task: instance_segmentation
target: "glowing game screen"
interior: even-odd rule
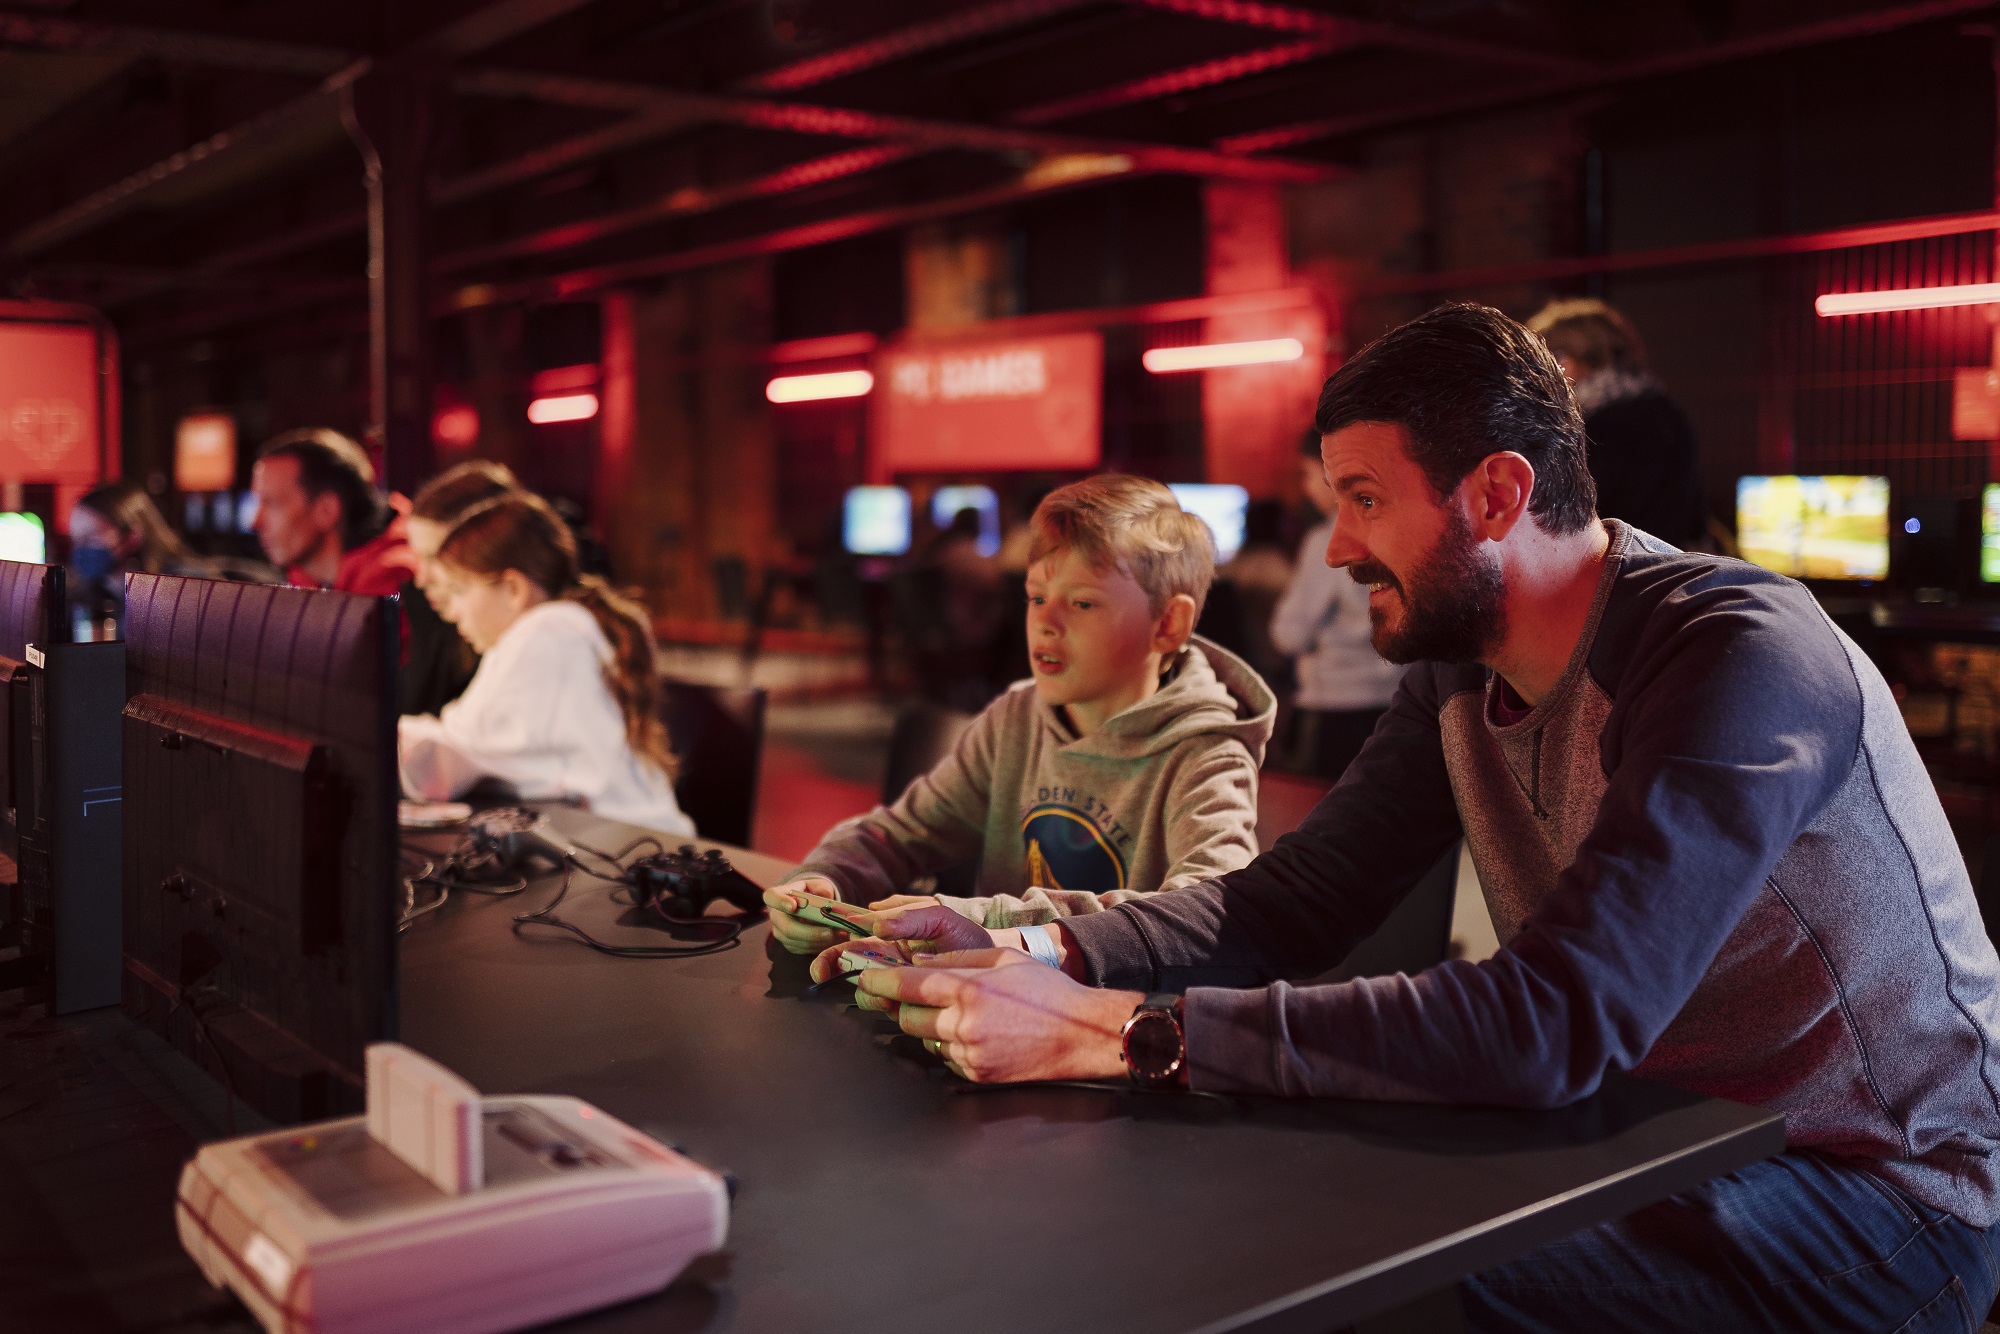
[[[1979,565],[1979,578],[1984,583],[2000,583],[2000,483],[1989,483],[1982,490]]]
[[[1231,484],[1193,484],[1173,483],[1168,485],[1183,510],[1203,519],[1208,525],[1215,540],[1218,563],[1225,563],[1233,559],[1243,544],[1248,497],[1245,487]]]
[[[1737,483],[1737,535],[1742,557],[1759,565],[1796,578],[1824,580],[1876,580],[1886,578],[1889,565],[1889,484],[1885,477],[1852,475],[1801,476],[1742,476]]]
[[[911,539],[911,504],[908,490],[894,486],[857,486],[846,491],[843,513],[843,544],[848,552],[859,555],[901,555],[908,551]]]
[[[938,488],[932,495],[931,516],[933,525],[941,530],[948,526],[960,510],[970,508],[979,512],[980,532],[977,547],[979,555],[990,558],[998,553],[1002,540],[998,497],[992,488],[984,485],[949,485]]]
[[[0,512],[0,560],[39,564],[46,563],[46,542],[42,521],[36,514],[25,512]]]

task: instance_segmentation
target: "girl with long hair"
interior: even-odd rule
[[[577,799],[601,816],[676,835],[692,835],[694,826],[677,805],[670,782],[674,762],[659,714],[656,650],[643,608],[595,577],[578,573],[575,543],[566,525],[540,498],[514,491],[471,506],[450,526],[437,547],[431,591],[440,612],[482,656],[469,687],[436,715],[405,715],[400,721],[400,751],[405,789],[427,801],[455,799],[486,778],[508,783],[522,799]]]

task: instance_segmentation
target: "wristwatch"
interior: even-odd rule
[[[1186,1058],[1182,1013],[1183,998],[1176,993],[1164,992],[1147,995],[1121,1030],[1121,1055],[1132,1082],[1143,1087],[1170,1087],[1178,1083]]]

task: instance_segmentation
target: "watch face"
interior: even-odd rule
[[[1136,1016],[1126,1034],[1125,1049],[1130,1068],[1140,1078],[1150,1080],[1165,1080],[1174,1074],[1183,1055],[1182,1035],[1179,1028],[1170,1015],[1155,1011],[1145,1011]]]

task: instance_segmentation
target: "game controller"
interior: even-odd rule
[[[559,868],[572,859],[578,850],[563,837],[545,816],[522,807],[500,807],[474,814],[467,822],[467,833],[475,853],[486,855],[508,870],[517,871],[530,861],[541,860]]]
[[[762,890],[734,869],[719,848],[700,853],[693,845],[683,845],[673,852],[661,852],[637,860],[626,871],[639,905],[649,906],[670,920],[693,920],[703,916],[709,904],[720,897],[744,912],[762,911]]]

